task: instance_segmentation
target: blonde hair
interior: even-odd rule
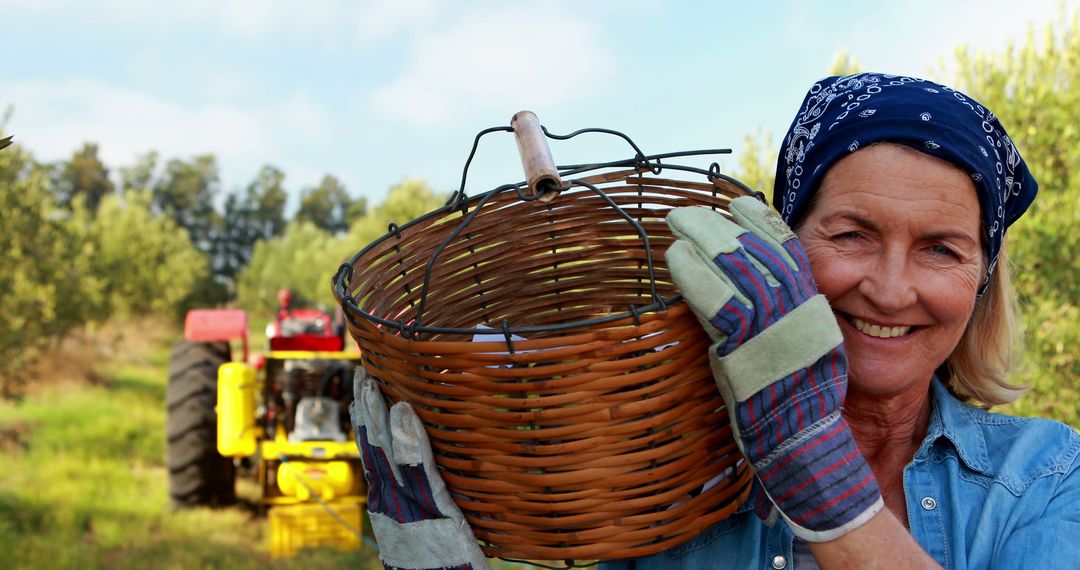
[[[1019,304],[1011,282],[1008,255],[1003,241],[995,270],[984,294],[976,303],[974,311],[960,342],[946,361],[950,376],[943,379],[951,392],[961,400],[985,408],[1012,402],[1021,396],[1027,388],[1010,383],[1008,379],[1022,350],[1022,333],[1019,320]]]

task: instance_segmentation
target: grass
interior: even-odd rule
[[[355,552],[304,550],[291,560],[274,560],[269,557],[267,519],[254,514],[258,486],[251,479],[238,479],[239,506],[226,509],[196,509],[172,512],[169,506],[165,452],[165,399],[170,343],[180,335],[174,326],[155,318],[134,323],[110,324],[64,342],[35,367],[25,398],[17,402],[0,400],[0,569],[270,569],[275,570],[382,569],[374,546]],[[502,570],[531,567],[491,559],[492,568]],[[252,335],[258,344],[262,338],[261,328]]]
[[[266,520],[241,507],[217,510],[199,509],[171,513],[168,503],[164,440],[164,398],[168,359],[168,334],[161,334],[156,342],[146,343],[143,335],[129,334],[131,341],[121,342],[114,358],[81,378],[73,378],[68,365],[64,377],[37,377],[27,397],[19,402],[0,402],[0,559],[4,568],[230,569],[261,568],[283,569],[380,568],[374,548],[348,553],[327,550],[305,551],[292,560],[271,560],[268,553]],[[240,495],[253,493],[254,485],[240,485]],[[69,358],[72,352],[54,354],[51,358]],[[83,362],[85,372],[93,362]]]

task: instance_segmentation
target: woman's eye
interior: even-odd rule
[[[834,238],[842,240],[850,240],[857,239],[862,236],[859,232],[855,231],[847,231],[835,235]]]
[[[953,258],[955,259],[959,257],[954,251],[946,246],[942,245],[935,245],[930,249],[935,255]]]

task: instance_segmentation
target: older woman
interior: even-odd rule
[[[739,440],[758,477],[757,511],[781,515],[783,523],[768,526],[744,511],[691,543],[654,557],[610,566],[628,568],[783,567],[1021,567],[1077,558],[1080,549],[1080,435],[1059,423],[992,414],[982,409],[1013,400],[1021,393],[1006,380],[1015,346],[1015,303],[1002,248],[1005,230],[1031,204],[1037,185],[994,114],[956,90],[921,79],[872,74],[823,79],[811,88],[783,143],[775,183],[776,205],[796,236],[754,204],[733,204],[739,226],[702,211],[673,211],[668,220],[681,239],[668,254],[674,277],[714,340],[714,372],[739,432]],[[837,326],[843,343],[831,347]],[[813,280],[802,277],[807,259]]]
[[[967,567],[1014,567],[1080,560],[1080,435],[1061,423],[991,414],[984,409],[1016,398],[1021,391],[1007,382],[1016,337],[1015,304],[1002,247],[1005,231],[1033,201],[1037,186],[996,116],[973,100],[952,89],[924,80],[875,73],[823,79],[812,87],[783,143],[775,183],[776,205],[784,219],[751,198],[733,201],[734,223],[704,208],[678,209],[667,220],[678,238],[667,254],[672,275],[714,342],[711,353],[714,376],[727,404],[739,444],[758,478],[752,498],[739,512],[688,543],[649,558],[606,563],[606,568]],[[451,500],[439,504],[444,529],[424,530],[414,523],[422,513],[373,523],[386,563],[406,568],[484,564]],[[355,409],[361,446],[371,445],[364,425],[386,410],[368,382]],[[396,432],[423,434],[418,423],[399,412]],[[434,545],[424,559],[399,556],[420,543]],[[410,479],[390,466],[381,470],[384,478]],[[426,473],[435,488],[441,483],[434,473]]]

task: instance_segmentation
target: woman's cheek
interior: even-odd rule
[[[830,244],[816,244],[807,247],[806,251],[814,278],[819,290],[831,300],[856,285],[862,273],[860,257],[854,252],[836,247]]]
[[[916,281],[919,283],[919,296],[923,304],[943,322],[967,322],[974,309],[978,287],[981,283],[980,270],[976,268],[955,267],[947,269],[934,268],[924,271]]]

